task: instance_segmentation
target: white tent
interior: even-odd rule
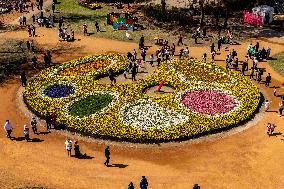
[[[256,7],[252,9],[252,11],[254,14],[258,14],[258,15],[262,16],[263,19],[263,23],[270,23],[274,20],[273,19],[274,8],[266,5],[262,5],[257,7]]]

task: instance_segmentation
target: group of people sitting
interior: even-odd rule
[[[58,31],[58,35],[60,40],[67,41],[73,41],[75,40],[74,36],[74,32],[72,29],[69,33],[67,30],[67,28],[61,29],[63,28],[59,28]]]

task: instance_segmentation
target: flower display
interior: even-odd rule
[[[75,90],[72,86],[66,85],[55,84],[55,85],[50,86],[45,89],[44,92],[45,95],[51,98],[60,98],[69,96],[69,95],[74,93],[75,91]]]
[[[142,99],[128,104],[124,105],[121,109],[119,113],[120,118],[125,125],[129,125],[137,128],[144,129],[156,129],[169,127],[177,125],[188,120],[188,117],[172,110],[163,108],[161,107],[156,103],[149,100]]]
[[[211,115],[211,116],[223,114],[227,113],[233,110],[238,106],[238,102],[237,101],[234,97],[229,95],[224,92],[213,90],[208,90],[204,89],[206,90],[193,90],[189,92],[183,97],[182,102],[184,105],[194,112],[201,113],[199,114]]]
[[[97,81],[98,77],[102,77],[108,73],[111,68],[117,74],[127,69],[130,62],[126,56],[115,54],[100,54],[81,58],[64,63],[58,66],[43,70],[33,77],[26,87],[23,95],[25,102],[30,109],[38,115],[44,117],[47,112],[55,112],[59,123],[63,124],[68,128],[103,138],[137,142],[163,142],[177,140],[182,140],[212,132],[218,129],[225,129],[234,126],[243,121],[251,119],[261,102],[261,95],[258,89],[251,81],[235,71],[225,69],[215,64],[192,60],[173,60],[161,63],[153,73],[147,77],[132,83],[102,84]],[[150,96],[144,93],[145,89],[158,84],[165,79],[164,85],[172,86],[175,90],[171,94],[164,96]],[[70,86],[74,87],[74,92],[61,98],[50,98],[44,93],[52,86],[57,89],[57,84]]]

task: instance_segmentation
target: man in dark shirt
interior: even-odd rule
[[[266,75],[266,79],[265,86],[268,87],[269,87],[270,81],[271,83],[271,77],[269,72],[267,76]]]
[[[108,145],[105,150],[105,153],[106,161],[103,163],[107,166],[109,166],[110,154],[110,150]]]

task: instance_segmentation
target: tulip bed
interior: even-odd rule
[[[108,73],[110,68],[117,73],[127,69],[129,62],[126,56],[115,54],[104,54],[100,55],[90,56],[64,63],[57,67],[45,69],[33,77],[25,89],[23,96],[28,107],[38,115],[42,117],[48,112],[55,112],[60,123],[64,124],[67,128],[102,138],[135,142],[163,142],[187,139],[233,127],[244,121],[251,119],[261,103],[261,95],[257,87],[248,79],[233,71],[220,67],[215,64],[192,60],[173,60],[163,63],[148,77],[132,83],[118,83],[113,86],[109,84],[99,84],[97,78]],[[175,88],[174,92],[167,95],[152,97],[144,93],[145,89],[159,84],[166,77],[165,85]],[[53,96],[43,93],[48,89],[61,90],[62,85],[64,90],[72,88],[72,92],[67,91],[65,95]],[[106,66],[88,66],[99,62],[105,62]],[[90,67],[89,72],[85,67]]]

